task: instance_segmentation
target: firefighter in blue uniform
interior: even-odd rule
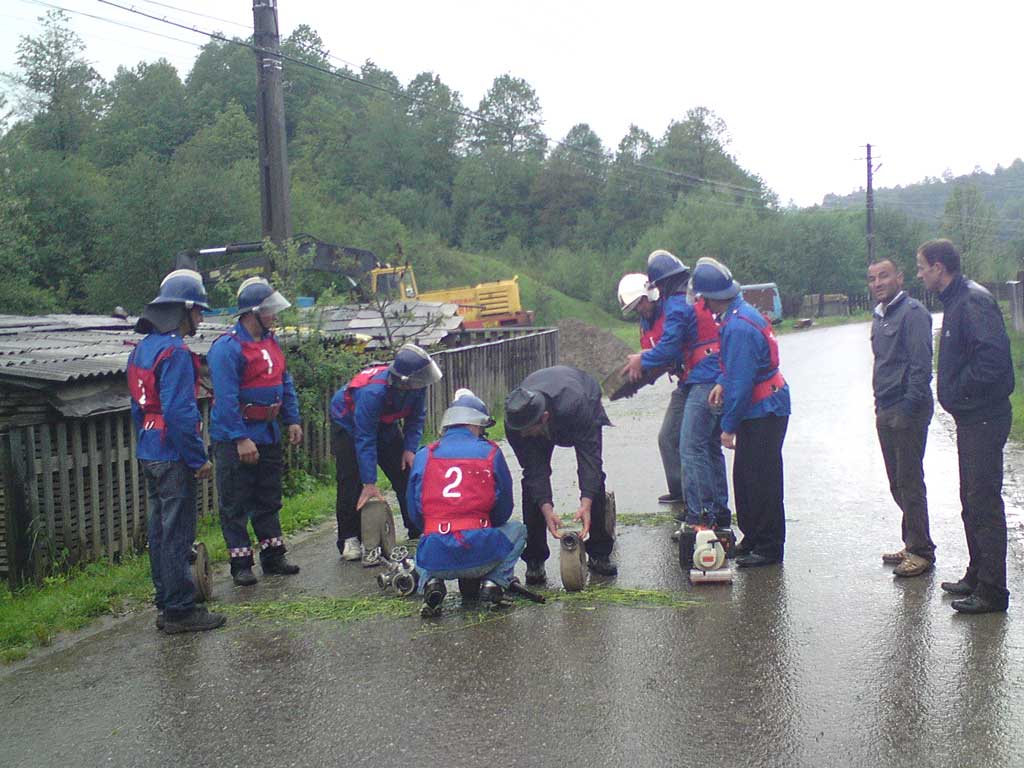
[[[337,546],[344,560],[359,560],[363,555],[360,540],[360,510],[369,499],[383,497],[376,483],[378,464],[389,479],[398,498],[409,539],[419,538],[421,528],[409,518],[406,495],[409,474],[423,433],[426,411],[426,387],[442,379],[441,371],[426,352],[414,344],[403,344],[391,365],[372,365],[361,371],[333,396],[330,406],[332,425],[332,449],[336,459],[337,481],[336,515],[338,526]]]
[[[738,525],[744,537],[737,547],[736,564],[744,568],[781,563],[784,557],[785,521],[782,450],[790,412],[790,392],[779,366],[778,346],[769,320],[743,299],[738,285],[727,268],[714,259],[703,258],[695,265],[691,288],[721,319],[721,370],[718,382],[710,394],[710,402],[722,406],[721,445],[735,451],[733,479]]]
[[[298,403],[292,377],[287,371],[284,355],[272,331],[279,313],[291,305],[265,278],[257,277],[244,281],[238,291],[238,320],[233,329],[216,340],[207,356],[215,393],[210,426],[219,498],[221,528],[229,552],[232,577],[237,586],[255,585],[253,550],[248,528],[250,518],[258,544],[263,574],[294,575],[300,567],[288,562],[279,517],[282,500],[283,455],[279,419],[286,425],[289,444],[298,445],[302,440]]]
[[[480,599],[497,605],[512,579],[514,567],[526,544],[526,529],[523,523],[509,521],[513,508],[512,477],[499,446],[484,436],[484,431],[494,423],[485,404],[468,390],[460,390],[442,418],[440,440],[418,451],[409,480],[408,506],[411,519],[424,532],[415,553],[424,595],[421,616],[428,617],[438,614],[446,592],[445,579],[483,579],[480,585]]]
[[[648,277],[651,284],[659,289],[664,305],[665,318],[663,334],[653,349],[629,357],[626,369],[631,378],[638,379],[645,371],[683,365],[686,373],[680,377],[679,387],[685,391],[685,402],[680,428],[680,446],[685,512],[684,525],[707,525],[727,529],[731,524],[724,454],[720,445],[720,420],[707,399],[719,375],[719,329],[713,314],[705,307],[691,304],[686,295],[691,270],[667,250],[656,250],[648,257]]]
[[[201,434],[201,418],[197,403],[199,363],[183,339],[194,334],[207,306],[207,296],[199,273],[183,269],[171,272],[161,283],[159,295],[147,306],[134,329],[146,335],[129,356],[127,374],[138,455],[147,482],[149,511],[148,534],[152,579],[154,584],[158,628],[169,634],[213,629],[225,624],[225,617],[195,604],[195,586],[191,579],[190,554],[196,530],[196,480],[209,478],[212,472]]]

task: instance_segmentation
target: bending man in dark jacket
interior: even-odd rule
[[[573,520],[582,522],[582,536],[587,537],[588,567],[599,574],[616,575],[617,568],[610,558],[614,540],[605,523],[605,476],[602,466],[602,428],[611,425],[601,402],[601,387],[589,374],[569,366],[555,366],[536,371],[524,379],[520,386],[511,392],[506,401],[506,429],[509,442],[523,470],[522,489],[523,518],[527,528],[527,545],[522,557],[527,563],[527,584],[541,584],[546,580],[544,564],[549,555],[546,532],[560,538],[561,521],[553,507],[551,483],[551,458],[555,446],[572,447],[576,452],[581,500]]]
[[[932,569],[935,558],[935,547],[930,535],[923,461],[929,424],[933,413],[933,401],[930,383],[932,374],[932,317],[923,305],[903,292],[903,274],[890,259],[881,259],[868,267],[868,285],[878,304],[874,309],[871,336],[874,364],[872,381],[876,408],[876,428],[893,498],[902,511],[902,549],[882,555],[883,563],[895,564],[894,575],[913,578]]]
[[[942,582],[942,589],[962,597],[952,602],[953,609],[966,613],[983,613],[1007,610],[1009,593],[1006,587],[1006,561],[1007,539],[1004,505],[1001,494],[1003,475],[1003,451],[1010,429],[1012,414],[1009,396],[1015,385],[1008,339],[1000,309],[989,292],[961,274],[959,253],[949,239],[924,242],[916,254],[918,276],[929,290],[937,293],[944,306],[938,361],[937,386],[939,401],[956,422],[962,513],[970,560],[965,574],[958,582]]]

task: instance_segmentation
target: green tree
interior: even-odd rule
[[[35,147],[67,153],[77,150],[89,133],[101,108],[102,79],[82,55],[85,49],[84,41],[70,28],[68,16],[62,10],[52,10],[39,20],[44,28],[38,36],[22,35],[16,50],[20,73],[15,80],[24,88],[26,95],[23,110],[32,120],[32,138]]]
[[[954,186],[946,203],[942,225],[942,233],[954,242],[960,252],[962,260],[962,267],[966,273],[977,275],[981,279],[991,276],[992,269],[994,224],[992,207],[987,203],[976,186],[972,184],[961,183]]]
[[[110,88],[109,109],[101,119],[90,147],[90,153],[101,167],[125,163],[141,150],[159,157],[169,158],[188,137],[192,129],[188,119],[185,88],[173,66],[163,58],[153,63],[141,63],[132,69],[119,68]]]
[[[530,195],[534,218],[534,232],[536,239],[554,246],[566,245],[578,241],[577,227],[583,215],[597,207],[607,171],[608,159],[599,137],[585,124],[578,124],[571,129],[564,140],[553,149],[542,169],[534,178]]]
[[[482,151],[499,147],[510,154],[519,156],[542,157],[546,149],[546,139],[542,131],[543,120],[540,102],[533,88],[523,79],[504,74],[496,78],[477,108],[477,113],[484,119],[476,121],[473,128],[472,145],[475,150]]]

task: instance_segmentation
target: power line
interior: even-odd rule
[[[113,24],[120,27],[129,29],[173,41],[199,48],[203,46],[193,41],[188,41],[158,32],[135,26],[114,19],[93,14],[83,11],[64,7],[39,0],[21,0],[23,3],[40,6],[73,14],[79,15],[99,21]]]
[[[211,20],[220,22],[244,29],[248,31],[251,29],[251,25],[245,24],[235,21],[218,17],[160,2],[156,0],[141,0],[148,4]]]

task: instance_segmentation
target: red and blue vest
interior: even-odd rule
[[[134,352],[130,357],[127,368],[127,376],[130,395],[143,413],[142,429],[147,430],[154,429],[166,431],[166,426],[163,415],[156,372],[161,363],[173,354],[175,347],[169,346],[161,351],[154,360],[151,367],[143,367],[136,364]],[[194,370],[195,394],[198,399],[200,391],[200,357],[189,349],[187,345],[181,344],[191,355]],[[201,431],[201,423],[198,427]]]
[[[361,371],[352,378],[345,388],[343,406],[338,418],[342,418],[348,414],[354,413],[355,407],[353,392],[372,383],[387,385],[389,365],[379,365],[369,367]],[[380,416],[380,422],[384,424],[390,424],[408,417],[412,414],[412,406],[408,398],[400,409],[395,410],[390,397],[385,399],[384,408]]]
[[[461,541],[460,531],[490,528],[490,513],[495,504],[496,492],[493,462],[498,446],[489,440],[491,451],[486,458],[442,458],[435,456],[436,442],[430,445],[422,483],[423,536],[454,533]]]

